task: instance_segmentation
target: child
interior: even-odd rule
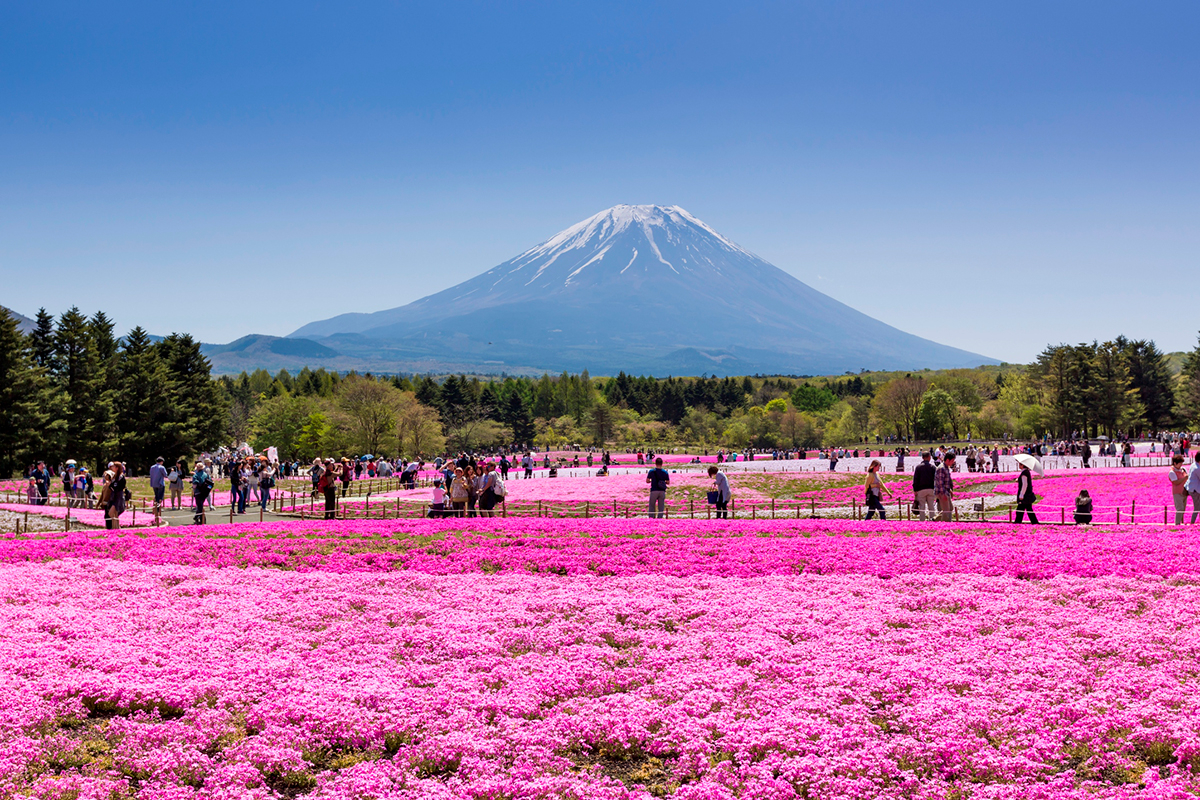
[[[440,518],[444,516],[445,504],[445,491],[443,487],[443,483],[441,479],[434,480],[432,501],[429,513],[429,517],[434,518]]]

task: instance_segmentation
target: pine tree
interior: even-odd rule
[[[215,448],[221,440],[228,411],[214,381],[211,380],[211,366],[201,353],[199,344],[190,335],[172,333],[156,346],[166,368],[171,384],[169,396],[171,451],[180,454],[196,454]]]
[[[8,478],[22,465],[20,456],[27,447],[33,434],[32,426],[37,412],[37,394],[35,390],[36,367],[28,341],[19,331],[16,319],[0,306],[0,477]]]
[[[104,375],[99,367],[97,351],[88,320],[76,307],[72,307],[59,318],[55,334],[57,361],[57,382],[66,396],[66,425],[64,446],[66,456],[78,459],[100,472],[107,462],[103,457],[103,439],[96,424],[96,409],[104,404]]]
[[[169,375],[158,350],[141,327],[137,327],[125,337],[117,368],[116,418],[117,454],[137,474],[144,474],[157,457],[162,456],[169,464],[192,453],[172,452],[170,396],[172,387]]]
[[[57,371],[57,356],[55,338],[55,324],[54,317],[42,308],[37,312],[35,329],[30,333],[30,344],[35,364],[43,369],[48,374],[52,374]]]
[[[515,390],[509,394],[504,410],[504,423],[512,429],[514,443],[526,445],[531,444],[536,431],[533,418],[528,405],[525,401],[521,391]]]
[[[1200,421],[1200,343],[1195,348],[1186,354],[1180,378],[1178,397],[1178,414],[1180,418],[1194,428]]]

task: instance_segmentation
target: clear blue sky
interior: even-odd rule
[[[392,308],[480,273],[596,211],[618,203],[679,204],[742,245],[837,299],[919,335],[1013,361],[1030,360],[1044,344],[1125,335],[1153,338],[1169,351],[1195,345],[1200,279],[1200,3],[714,3],[617,3],[8,3],[0,13],[0,302],[22,312],[105,309],[123,329],[185,330],[219,343],[250,332],[281,334],[334,313]]]

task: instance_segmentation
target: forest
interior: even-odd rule
[[[39,458],[55,464],[69,457],[94,466],[121,459],[139,473],[158,456],[175,459],[246,441],[258,451],[274,445],[283,457],[310,460],[319,455],[372,453],[406,457],[431,456],[445,451],[569,447],[813,448],[869,441],[1065,437],[1077,432],[1114,437],[1190,428],[1200,423],[1200,347],[1184,355],[1177,371],[1153,342],[1122,337],[1102,343],[1048,346],[1031,365],[799,378],[770,376],[706,377],[591,376],[586,372],[533,378],[505,376],[388,376],[309,370],[214,377],[197,341],[185,333],[154,339],[139,327],[120,337],[103,311],[88,317],[74,307],[56,318],[42,310],[26,336],[7,313],[0,312],[0,474],[9,475]]]

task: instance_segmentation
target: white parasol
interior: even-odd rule
[[[1030,468],[1033,472],[1040,476],[1044,476],[1044,469],[1040,461],[1034,456],[1027,454],[1019,454],[1014,457],[1017,462],[1023,466]]]

